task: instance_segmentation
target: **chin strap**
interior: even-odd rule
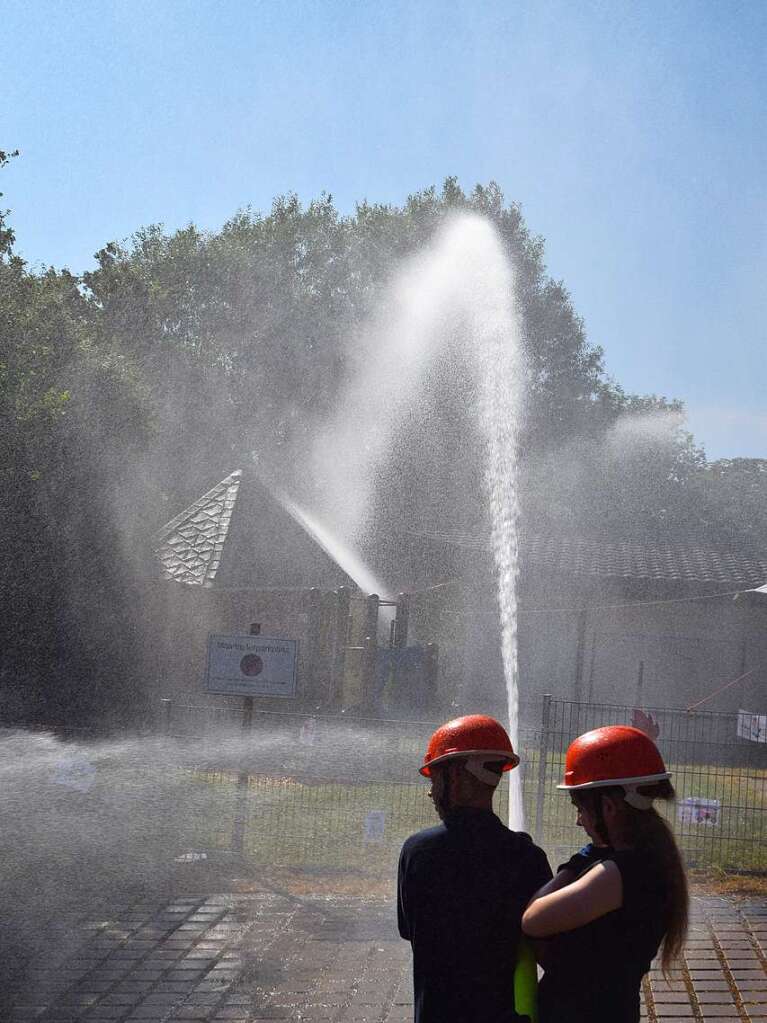
[[[653,802],[652,798],[639,793],[636,786],[625,786],[625,791],[624,800],[633,807],[639,810],[648,810],[652,808]]]

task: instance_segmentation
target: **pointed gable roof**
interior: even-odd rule
[[[232,473],[174,518],[164,525],[157,535],[154,550],[164,578],[191,585],[213,586],[220,563],[241,481],[241,471]]]
[[[229,475],[181,513],[164,525],[155,538],[154,552],[164,578],[184,584],[222,589],[286,589],[315,587],[332,590],[340,585],[357,588],[350,577],[320,545],[303,524],[293,517],[255,474],[237,470]]]

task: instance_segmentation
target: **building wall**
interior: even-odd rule
[[[240,698],[206,694],[204,687],[209,633],[247,635],[251,623],[260,622],[262,635],[298,640],[297,687],[297,704],[325,701],[332,678],[332,662],[337,621],[336,593],[324,594],[302,590],[287,591],[221,590],[164,582],[158,584],[154,598],[154,690],[158,698],[166,697],[186,703],[216,704],[241,702]],[[289,710],[293,701],[259,698],[259,704],[264,709]]]
[[[734,711],[751,701],[755,710],[764,705],[767,674],[767,617],[735,605],[730,594],[712,599],[689,599],[711,593],[712,586],[648,585],[588,582],[567,586],[560,579],[556,586],[539,581],[525,588],[520,619],[521,686],[533,695],[549,692],[559,697],[592,702],[686,708],[711,695],[701,707],[713,711]],[[753,675],[713,696],[714,692],[752,668]]]

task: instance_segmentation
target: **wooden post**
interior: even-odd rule
[[[247,815],[249,775],[247,771],[241,770],[238,774],[235,810],[232,833],[231,846],[232,851],[241,857],[244,853],[245,835]],[[241,724],[243,735],[248,734],[252,729],[254,706],[254,697],[244,695],[243,699]],[[260,635],[261,625],[255,622],[249,626],[249,635]]]
[[[395,624],[393,639],[393,646],[400,649],[407,647],[409,616],[409,594],[402,592],[398,596],[396,605]]]
[[[375,635],[365,637],[363,644],[362,677],[362,706],[367,711],[374,710],[375,702],[376,663],[377,651],[377,639]]]
[[[349,619],[350,593],[347,587],[341,586],[336,593],[336,607],[334,648],[330,690],[329,697],[331,705],[338,705],[342,698],[345,655],[345,649],[347,642],[348,623]]]
[[[378,594],[373,593],[366,597],[365,622],[363,630],[363,636],[377,638],[380,599]]]
[[[315,704],[320,698],[318,687],[320,676],[321,620],[322,616],[321,605],[321,592],[316,586],[308,590],[307,597],[308,626],[307,631],[307,648],[305,660],[305,679],[302,689],[302,696],[307,703]]]

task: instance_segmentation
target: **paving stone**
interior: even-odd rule
[[[701,1013],[704,1019],[740,1019],[740,1013],[738,1009],[734,1004],[730,1005],[723,1004],[719,1005],[715,1004],[701,1006]]]
[[[692,1007],[688,1000],[687,1004],[673,1004],[675,1003],[656,1004],[655,1009],[656,1015],[660,1018],[670,1017],[677,1018],[692,1019],[695,1015]]]
[[[71,958],[55,963],[39,958],[35,975],[48,993],[27,1007],[39,1015],[48,997],[52,1004],[45,1021],[72,1020],[82,1009],[90,1023],[135,1019],[136,1023],[184,1019],[241,1023],[290,1019],[311,1023],[358,1023],[365,1021],[412,1023],[413,1003],[409,948],[395,937],[388,907],[376,907],[380,916],[362,915],[359,900],[332,899],[332,914],[328,914],[328,899],[302,898],[300,905],[269,892],[211,898],[186,898],[111,914],[91,932],[97,935],[85,949],[70,948]],[[767,977],[734,905],[726,900],[694,900],[694,921],[686,948],[687,974],[695,988],[702,1020],[742,1019],[735,1005],[707,921],[707,913],[749,1014],[762,1023],[767,1019]],[[675,974],[668,983],[655,964],[649,979],[656,1019],[670,1023],[695,1019],[684,977]],[[767,923],[767,907],[758,906],[760,922]],[[653,1014],[642,1004],[643,1020]],[[15,1016],[14,1023],[36,1016]]]

